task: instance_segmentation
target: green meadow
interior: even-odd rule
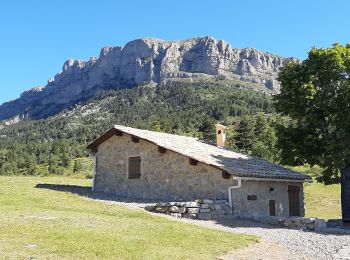
[[[236,234],[213,230],[152,215],[142,210],[133,209],[92,200],[73,193],[54,190],[47,188],[37,188],[37,184],[76,185],[86,187],[91,186],[91,180],[62,176],[58,177],[10,177],[0,176],[0,259],[7,259],[164,259],[168,258],[177,259],[212,259],[239,248],[249,245],[258,241],[257,237]]]

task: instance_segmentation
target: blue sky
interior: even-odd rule
[[[143,37],[153,37],[169,40],[181,39],[208,35],[225,40],[235,47],[252,47],[284,56],[293,56],[301,59],[306,57],[308,51],[312,46],[329,47],[332,43],[339,42],[344,44],[350,42],[350,1],[346,0],[295,0],[291,1],[271,0],[226,0],[217,1],[209,0],[178,0],[174,1],[148,0],[121,1],[73,0],[48,1],[40,0],[27,1],[5,0],[0,2],[0,103],[16,98],[25,90],[38,85],[45,85],[48,78],[54,76],[61,68],[64,61],[70,58],[87,59],[92,56],[98,56],[100,49],[104,46],[123,45],[130,40]]]

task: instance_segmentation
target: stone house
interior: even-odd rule
[[[304,216],[304,209],[303,182],[311,180],[309,176],[285,168],[279,165],[254,157],[238,153],[225,148],[226,127],[216,124],[217,138],[217,145],[209,144],[195,138],[145,130],[116,125],[86,147],[94,157],[95,163],[93,185],[93,190],[117,194],[119,196],[159,201],[188,201],[205,198],[227,200],[234,216],[248,217],[257,216]]]

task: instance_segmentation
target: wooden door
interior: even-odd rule
[[[298,186],[292,185],[288,185],[288,189],[289,207],[289,216],[300,216],[300,200],[299,195],[300,187]]]
[[[276,205],[275,200],[269,200],[269,210],[270,216],[276,216],[276,209],[275,205],[275,203]]]

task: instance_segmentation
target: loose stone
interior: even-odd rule
[[[169,209],[171,213],[178,213],[179,212],[179,208],[177,206],[173,206]]]
[[[209,213],[199,213],[198,215],[198,219],[203,220],[211,220],[212,218],[211,214]]]
[[[189,208],[200,207],[199,203],[195,202],[187,202],[186,204],[185,202],[185,207]]]
[[[198,214],[199,212],[199,208],[187,208],[187,212],[193,214]]]
[[[182,214],[178,213],[171,213],[170,215],[174,217],[181,218],[182,216]]]
[[[203,204],[202,203],[201,208],[208,209],[209,208],[209,204]]]

